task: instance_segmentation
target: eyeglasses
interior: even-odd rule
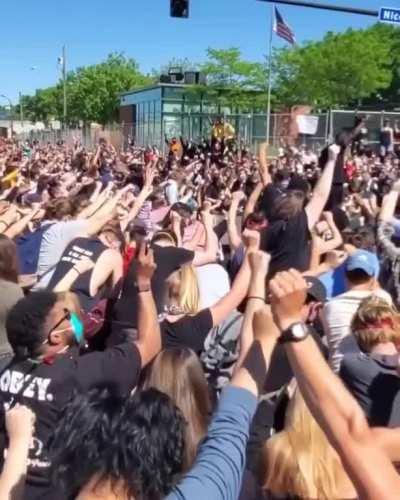
[[[48,336],[55,330],[66,320],[70,320],[71,318],[71,313],[68,309],[64,309],[64,315],[50,330],[48,334]]]

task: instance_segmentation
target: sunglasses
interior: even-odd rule
[[[81,319],[79,317],[75,312],[72,312],[67,309],[64,309],[64,315],[51,329],[48,334],[48,339],[52,332],[56,330],[65,320],[68,320],[71,326],[63,330],[67,330],[71,329],[73,333],[75,340],[80,344],[82,340],[84,335],[84,326]]]
[[[50,330],[48,334],[49,335],[55,330],[66,320],[70,321],[71,319],[71,313],[68,309],[64,309],[64,315]],[[72,326],[71,327],[72,329]]]

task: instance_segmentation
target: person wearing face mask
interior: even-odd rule
[[[28,466],[23,500],[65,500],[65,496],[51,480],[50,471],[52,456],[49,452],[53,433],[63,410],[77,393],[85,393],[95,388],[109,387],[120,397],[126,398],[137,385],[141,369],[159,352],[161,345],[160,331],[157,319],[154,300],[150,291],[150,283],[155,267],[152,251],[142,246],[137,261],[136,290],[138,305],[138,331],[137,340],[124,342],[102,352],[85,352],[82,347],[84,328],[76,301],[72,294],[58,294],[48,291],[34,292],[18,301],[8,315],[6,326],[8,339],[15,356],[0,374],[0,396],[6,410],[13,408],[17,404],[28,406],[36,414],[36,424],[28,459]],[[0,419],[0,456],[2,461],[8,445],[4,419]]]

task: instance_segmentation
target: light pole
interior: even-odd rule
[[[7,96],[3,94],[0,94],[0,96],[8,101],[10,110],[10,122],[11,134],[11,138],[13,138],[13,107],[11,99]]]

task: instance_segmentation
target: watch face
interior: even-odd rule
[[[303,340],[308,334],[307,328],[301,323],[297,323],[291,327],[291,331],[293,339],[296,340]]]

